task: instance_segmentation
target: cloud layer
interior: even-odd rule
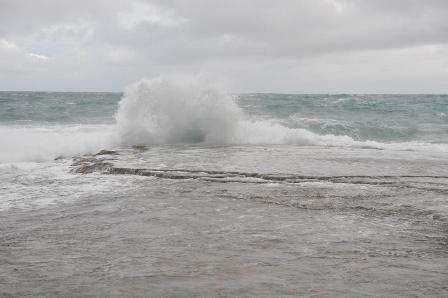
[[[127,84],[140,78],[168,74],[206,73],[226,82],[233,92],[269,91],[279,92],[447,92],[448,62],[448,2],[443,0],[370,0],[290,0],[278,1],[256,0],[195,0],[111,1],[101,0],[79,1],[57,0],[0,0],[0,90],[120,90]]]

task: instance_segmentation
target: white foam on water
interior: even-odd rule
[[[32,209],[43,207],[64,202],[64,203],[82,198],[87,199],[96,199],[99,195],[112,196],[119,193],[124,193],[128,191],[135,191],[139,187],[133,182],[141,180],[144,177],[130,176],[106,176],[98,174],[84,175],[71,174],[68,170],[72,160],[68,159],[67,160],[40,162],[22,162],[0,163],[0,211],[4,211],[11,208]]]
[[[0,126],[0,163],[11,162],[38,162],[51,160],[59,156],[71,157],[72,155],[93,152],[98,149],[112,147],[116,141],[114,125],[60,125],[43,127],[33,126]]]

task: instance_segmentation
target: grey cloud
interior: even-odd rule
[[[171,8],[181,15],[192,21],[190,25],[197,37],[206,39],[207,37],[226,34],[231,34],[261,45],[264,55],[277,55],[300,56],[308,54],[346,50],[399,47],[446,42],[448,38],[448,28],[446,20],[448,16],[447,3],[442,1],[383,1],[222,1],[218,4],[213,1],[199,1],[193,6],[190,1],[172,1]],[[386,4],[393,2],[392,8],[388,9]]]
[[[284,84],[276,84],[280,90],[293,89],[304,81],[313,86],[305,76],[297,74],[314,65],[314,72],[321,73],[324,78],[325,67],[319,61],[332,57],[327,63],[329,69],[343,60],[348,73],[336,79],[341,87],[347,88],[343,81],[351,80],[354,89],[364,84],[353,79],[353,60],[361,51],[384,56],[364,68],[373,75],[381,75],[374,70],[378,63],[391,64],[389,50],[398,53],[403,49],[419,48],[426,56],[426,47],[437,45],[443,48],[448,44],[448,2],[440,0],[394,0],[290,0],[278,1],[256,0],[229,0],[225,1],[201,0],[151,0],[117,1],[95,0],[85,1],[53,0],[0,0],[0,39],[17,44],[24,53],[33,53],[50,57],[53,63],[38,66],[46,85],[56,88],[62,74],[67,78],[63,85],[70,85],[70,73],[77,73],[72,78],[74,88],[83,88],[78,77],[83,77],[82,83],[94,82],[104,88],[120,89],[131,79],[144,75],[149,76],[178,71],[209,71],[221,74],[231,81],[239,73],[248,80],[255,81],[245,84],[254,90],[270,84],[269,71],[260,76],[268,65],[276,80],[283,78]],[[429,63],[438,77],[443,77],[445,61],[442,56],[441,66]],[[379,90],[386,85],[379,80],[375,88]],[[25,71],[32,73],[33,65],[29,63]],[[397,82],[406,78],[393,73]],[[422,64],[409,57],[407,63]],[[109,80],[99,78],[106,75],[113,78]],[[19,62],[25,58],[18,56],[14,57]],[[425,74],[423,79],[430,79]]]

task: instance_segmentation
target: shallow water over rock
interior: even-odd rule
[[[56,201],[42,208],[13,206],[0,212],[1,292],[7,295],[63,296],[77,293],[82,296],[97,295],[124,296],[140,295],[153,296],[289,296],[306,295],[329,296],[444,296],[448,294],[448,191],[447,158],[442,154],[379,150],[281,146],[178,146],[119,148],[115,154],[78,156],[69,162],[55,161],[69,173],[64,182],[79,186],[90,184],[89,192],[80,192],[76,199]],[[55,178],[52,183],[56,191],[59,182]]]

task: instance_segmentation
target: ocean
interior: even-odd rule
[[[4,293],[15,295],[63,295],[77,291],[82,295],[216,295],[244,296],[261,295],[371,295],[375,296],[416,295],[445,296],[448,292],[448,95],[416,94],[229,94],[210,84],[156,79],[141,81],[127,88],[124,93],[56,92],[0,92],[0,203],[2,268],[0,278]]]

